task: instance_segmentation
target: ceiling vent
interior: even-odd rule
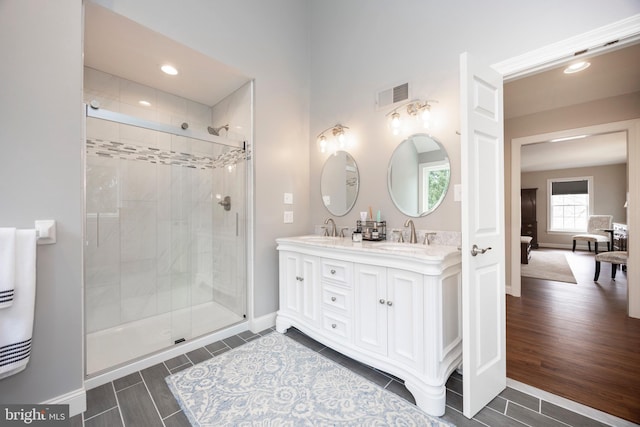
[[[378,109],[385,108],[392,105],[405,101],[409,99],[409,83],[403,83],[392,88],[383,90],[378,92],[377,95],[376,104]]]

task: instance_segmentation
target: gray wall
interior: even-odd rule
[[[459,53],[469,51],[489,63],[495,63],[638,13],[640,6],[636,0],[578,0],[529,2],[471,1],[301,0],[213,0],[209,1],[101,0],[97,3],[233,67],[255,79],[255,277],[254,314],[260,316],[277,310],[278,301],[276,237],[307,233],[327,215],[320,198],[319,179],[323,160],[314,141],[319,131],[340,121],[351,128],[359,143],[351,152],[361,169],[362,185],[358,203],[344,221],[354,225],[359,211],[376,205],[395,228],[405,219],[394,208],[386,191],[386,164],[400,138],[389,135],[383,111],[374,109],[374,92],[407,81],[413,82],[414,96],[439,99],[432,113],[441,120],[431,133],[443,142],[452,159],[452,183],[460,182],[458,91]],[[0,382],[0,401],[36,402],[71,391],[82,385],[82,361],[81,199],[83,182],[81,128],[83,121],[80,109],[82,81],[81,30],[81,0],[1,0],[0,5],[0,45],[4,60],[0,75],[0,106],[3,119],[0,136],[3,152],[0,158],[0,223],[31,228],[34,219],[50,217],[59,220],[59,244],[39,249],[39,289],[36,313],[34,356],[28,371]],[[448,230],[460,230],[460,209],[451,192],[436,213],[417,221],[418,227]],[[283,192],[294,193],[295,224],[283,225]]]
[[[626,200],[627,184],[627,164],[622,164],[603,166],[523,173],[521,177],[521,188],[537,188],[536,213],[538,225],[538,241],[541,246],[549,245],[570,247],[572,243],[570,236],[576,233],[547,233],[548,220],[547,216],[548,202],[547,180],[553,178],[585,177],[589,176],[593,177],[593,205],[592,213],[599,215],[613,215],[613,222],[626,223],[626,210],[623,206]]]
[[[0,72],[0,148],[0,225],[33,228],[35,219],[55,219],[57,223],[57,244],[37,247],[37,288],[32,357],[25,371],[0,381],[0,403],[39,403],[83,387],[82,288],[82,236],[83,152],[81,96],[82,84],[82,5],[78,0],[48,1],[1,0],[0,5],[0,50],[4,59]]]
[[[381,210],[389,228],[401,228],[406,218],[395,208],[387,191],[387,166],[393,150],[405,137],[391,135],[385,116],[391,109],[377,109],[374,100],[378,91],[406,82],[413,88],[411,98],[435,99],[440,102],[432,104],[432,115],[436,121],[429,131],[448,151],[451,161],[451,183],[456,184],[461,182],[459,125],[459,55],[466,51],[490,65],[627,17],[640,12],[640,3],[623,0],[611,2],[570,0],[559,2],[547,0],[526,3],[491,0],[477,2],[466,0],[440,1],[325,0],[311,2],[311,68],[310,163],[312,224],[318,224],[330,214],[321,204],[319,193],[319,173],[327,156],[320,153],[316,146],[315,137],[321,130],[338,122],[350,127],[358,142],[350,151],[358,164],[361,175],[360,193],[353,210],[336,222],[346,225],[354,225],[360,211],[368,210],[368,205]],[[460,203],[454,201],[454,192],[450,189],[441,205],[434,213],[414,221],[417,228],[459,231],[461,226]]]

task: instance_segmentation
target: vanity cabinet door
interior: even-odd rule
[[[319,304],[319,267],[320,263],[318,257],[316,257],[284,251],[280,253],[280,310],[289,315],[293,315],[300,320],[312,325],[316,324],[318,320]]]
[[[385,355],[387,354],[387,315],[388,311],[387,300],[387,268],[363,264],[355,264],[354,322],[355,328],[355,344],[359,347]]]
[[[420,372],[424,355],[424,276],[418,273],[389,268],[387,272],[388,352],[389,357],[399,362]]]

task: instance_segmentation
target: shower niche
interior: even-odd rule
[[[246,312],[247,189],[250,157],[244,135],[236,129],[250,129],[251,83],[247,83],[215,106],[211,107],[85,66],[86,142],[85,300],[86,374],[90,376],[110,370],[182,342],[217,331],[244,320]],[[144,108],[136,103],[141,94],[153,97],[152,108]],[[228,124],[219,129],[212,126],[216,119],[239,125],[230,130]],[[217,136],[207,128],[217,130]]]

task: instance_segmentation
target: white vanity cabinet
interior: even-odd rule
[[[443,415],[445,407],[445,383],[450,373],[462,363],[460,253],[455,247],[369,243],[354,244],[348,239],[302,237],[277,239],[280,261],[280,307],[276,319],[276,330],[282,333],[292,326],[331,348],[350,357],[399,377],[414,396],[418,406],[431,415]]]
[[[296,318],[310,326],[316,326],[319,319],[319,277],[320,259],[314,256],[310,256],[294,252],[280,252],[279,260],[280,308],[281,312]]]
[[[354,306],[356,331],[354,343],[357,347],[375,352],[403,364],[406,368],[419,373],[425,356],[421,346],[424,322],[422,297],[423,293],[423,276],[417,273],[372,265],[356,264],[355,291],[355,299],[358,303]]]

